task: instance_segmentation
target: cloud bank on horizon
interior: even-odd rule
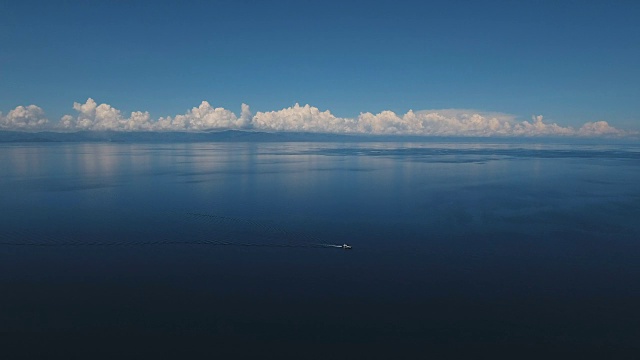
[[[251,130],[273,132],[297,132],[343,134],[439,136],[599,136],[620,136],[637,135],[637,133],[614,128],[605,121],[588,122],[577,129],[562,126],[555,123],[545,123],[542,116],[534,116],[531,121],[517,121],[515,116],[502,113],[493,113],[464,109],[409,111],[401,116],[391,111],[383,111],[377,114],[366,112],[355,118],[343,118],[334,116],[329,110],[324,111],[309,105],[301,106],[297,104],[291,107],[275,111],[251,113],[249,106],[242,103],[240,117],[230,110],[212,107],[207,100],[183,114],[152,119],[148,112],[134,111],[127,117],[119,110],[105,103],[98,104],[90,97],[84,104],[74,103],[75,116],[66,115],[56,122],[49,121],[40,107],[33,105],[17,107],[5,115],[0,112],[0,130],[33,131],[49,130],[56,131],[185,131],[190,132],[224,130]]]

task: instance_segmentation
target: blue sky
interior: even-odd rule
[[[350,1],[104,1],[0,1],[0,110],[5,114],[16,106],[36,104],[54,121],[66,114],[74,114],[73,102],[84,103],[89,97],[116,107],[126,114],[137,110],[150,112],[152,118],[180,115],[206,100],[214,107],[223,107],[239,114],[242,102],[250,105],[253,112],[279,110],[300,103],[331,111],[337,117],[355,118],[362,112],[378,113],[387,109],[399,114],[427,109],[474,109],[478,111],[507,113],[524,120],[540,114],[548,121],[577,128],[586,122],[604,120],[618,128],[640,130],[640,2],[632,1]]]

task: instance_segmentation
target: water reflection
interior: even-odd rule
[[[552,347],[578,344],[586,349],[593,344],[636,346],[636,292],[640,205],[640,153],[636,147],[495,144],[363,143],[201,143],[197,144],[49,144],[1,146],[0,151],[0,242],[43,242],[67,244],[59,247],[0,247],[0,282],[3,286],[2,306],[11,311],[0,311],[0,333],[55,332],[114,334],[126,330],[134,334],[161,333],[172,339],[201,335],[247,346],[257,339],[267,342],[275,338],[283,344],[315,344],[317,338],[336,344],[357,343],[372,346],[383,338],[394,351],[407,345],[444,349],[451,343],[464,348],[481,342],[492,348],[546,342]],[[241,247],[206,246],[221,241],[245,243],[350,243],[354,251],[320,251],[311,247]],[[115,244],[119,246],[93,246],[87,244]]]

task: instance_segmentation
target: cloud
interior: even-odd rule
[[[229,129],[242,129],[251,125],[251,113],[247,104],[242,104],[242,111],[239,119],[232,111],[222,108],[214,108],[207,101],[203,101],[198,107],[194,107],[185,114],[160,118],[156,121],[152,120],[148,112],[135,111],[131,113],[129,117],[124,117],[119,110],[107,104],[98,104],[90,97],[84,104],[74,103],[73,107],[78,113],[76,117],[65,115],[60,122],[61,128],[68,130],[101,130],[124,131],[199,131]]]
[[[198,131],[228,129],[238,129],[247,128],[251,123],[251,113],[248,105],[242,103],[242,109],[240,119],[232,111],[222,108],[214,108],[206,101],[202,101],[199,107],[195,107],[183,115],[179,115],[172,117],[161,118],[154,124],[155,130],[162,131]]]
[[[303,106],[296,104],[294,106],[277,111],[265,112],[259,112],[253,117],[252,124],[254,129],[268,131],[308,132],[323,133],[354,133],[357,125],[355,120],[336,117],[328,111],[320,111],[318,108],[307,105]]]
[[[354,119],[336,117],[328,111],[321,111],[317,108],[307,105],[303,106],[297,105],[277,111],[257,113],[253,120],[253,127],[258,130],[358,134],[387,135],[444,136],[574,136],[624,136],[632,133],[616,129],[604,121],[586,123],[578,130],[553,123],[545,123],[541,115],[532,117],[532,121],[517,121],[513,115],[495,112],[487,112],[465,109],[453,109],[410,111],[401,116],[391,111],[383,111],[377,114],[366,112]]]
[[[303,106],[297,105],[277,111],[265,112],[258,112],[253,119],[253,125],[254,129],[270,131],[285,131],[384,135],[453,135],[472,136],[505,135],[509,133],[511,129],[510,121],[514,118],[509,115],[494,113],[484,115],[466,110],[449,109],[443,110],[412,112],[412,110],[401,116],[391,111],[384,111],[377,114],[366,112],[353,119],[336,117],[328,111],[321,111],[317,108],[307,105]]]
[[[570,127],[563,127],[554,123],[550,124],[543,123],[543,115],[539,115],[532,117],[532,122],[524,121],[515,125],[513,129],[514,135],[535,136],[565,135],[571,136],[576,134],[575,130]]]
[[[623,136],[625,132],[612,127],[605,122],[587,123],[577,131],[571,127],[564,127],[554,123],[545,123],[541,115],[534,116],[531,122],[525,121],[518,122],[513,115],[493,112],[484,112],[466,109],[453,109],[410,111],[401,116],[391,111],[383,111],[377,114],[366,112],[353,119],[336,117],[328,111],[321,111],[317,108],[307,105],[303,106],[297,105],[277,111],[265,112],[258,112],[253,119],[253,128],[266,131],[280,131],[355,134],[390,135],[441,136],[568,136]]]
[[[75,117],[68,115],[63,116],[59,124],[60,127],[67,130],[87,130],[102,131],[106,130],[125,131],[149,131],[153,130],[153,124],[150,116],[148,112],[142,112],[138,111],[132,112],[130,116],[126,118],[122,116],[121,111],[107,104],[98,104],[90,97],[84,104],[74,103],[73,107],[79,114]]]
[[[75,117],[68,115],[63,116],[59,123],[59,127],[69,130],[92,130],[96,131],[107,130],[137,131],[142,130],[151,130],[151,119],[148,112],[133,112],[130,117],[124,118],[119,110],[114,108],[107,104],[102,104],[98,105],[93,99],[89,98],[84,104],[74,103],[73,107],[79,114]]]
[[[12,110],[4,117],[0,112],[0,129],[30,131],[42,129],[47,125],[48,119],[44,116],[44,112],[40,107],[33,105],[27,106],[19,106]]]
[[[605,121],[598,121],[596,122],[587,122],[578,130],[577,134],[581,136],[596,136],[609,135],[620,136],[627,135],[627,132],[617,129],[611,126]]]
[[[376,134],[392,134],[438,136],[477,136],[506,135],[511,133],[513,116],[499,113],[486,113],[464,109],[444,109],[438,110],[409,111],[401,117],[390,111],[384,111],[376,115],[369,113],[360,114],[358,118],[358,128],[360,132]]]
[[[401,116],[389,110],[376,113],[365,112],[354,118],[337,117],[328,110],[323,111],[316,107],[298,104],[281,110],[252,113],[248,105],[242,104],[239,118],[233,111],[220,107],[213,107],[207,100],[183,114],[152,119],[148,112],[135,111],[126,116],[119,110],[107,104],[99,104],[90,98],[84,103],[73,103],[76,116],[64,115],[59,122],[52,124],[45,118],[42,109],[34,105],[25,107],[19,106],[4,116],[0,113],[0,128],[15,130],[34,130],[45,129],[49,124],[51,129],[71,131],[85,130],[98,131],[185,131],[190,132],[241,129],[274,132],[297,132],[374,135],[455,136],[523,136],[527,137],[546,136],[616,137],[637,134],[615,128],[604,121],[588,122],[578,129],[545,122],[541,115],[535,116],[529,121],[518,121],[513,115],[496,112],[487,112],[469,109],[450,109],[409,111]]]

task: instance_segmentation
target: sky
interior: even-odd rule
[[[0,1],[0,128],[14,130],[56,129],[119,130],[206,130],[227,128],[293,131],[444,135],[628,134],[640,131],[640,1],[330,1],[253,1],[233,0],[211,1]]]

